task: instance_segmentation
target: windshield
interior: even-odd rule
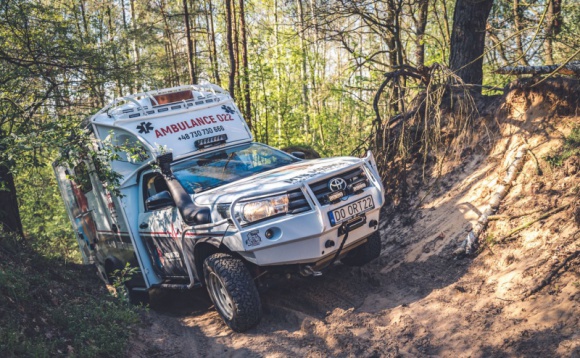
[[[283,152],[258,143],[251,143],[206,154],[176,166],[173,171],[177,179],[189,194],[194,194],[229,183],[233,182],[245,177],[290,164],[299,160]]]

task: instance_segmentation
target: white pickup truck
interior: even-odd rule
[[[228,93],[215,85],[194,85],[147,92],[120,98],[89,119],[95,149],[112,148],[109,165],[121,179],[116,191],[119,195],[112,195],[111,184],[99,179],[98,166],[87,157],[78,159],[71,164],[54,166],[60,189],[86,263],[95,263],[103,280],[110,282],[114,271],[124,268],[127,263],[139,268],[140,273],[126,283],[129,292],[146,291],[152,288],[188,289],[205,285],[222,319],[234,331],[245,331],[258,323],[261,316],[261,304],[256,282],[269,273],[296,273],[304,276],[319,275],[339,259],[346,265],[362,265],[379,256],[381,245],[378,233],[379,211],[384,202],[382,185],[371,152],[364,158],[347,157],[307,160],[299,153],[289,154],[263,144],[254,142],[250,131]]]

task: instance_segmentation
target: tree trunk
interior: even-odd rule
[[[394,33],[392,31],[385,34],[388,47],[389,51],[389,61],[390,71],[395,71],[394,67],[398,66],[398,61],[396,41]],[[387,22],[393,29],[395,22],[395,12],[393,8],[390,8],[387,13]]]
[[[195,71],[193,63],[193,45],[191,37],[191,31],[189,19],[189,12],[187,4],[187,0],[182,0],[184,15],[185,30],[187,49],[187,59],[189,74],[189,83],[194,84],[197,82],[196,79]]]
[[[3,165],[0,165],[0,230],[9,233],[17,234],[23,237],[23,230],[18,205],[15,186],[12,174],[10,173],[9,168]]]
[[[244,111],[245,119],[251,131],[252,128],[251,100],[250,92],[249,79],[248,49],[247,48],[247,37],[245,17],[244,6],[244,0],[239,0],[240,22],[240,31],[242,50],[242,58],[243,80]]]
[[[416,25],[416,51],[415,55],[416,59],[416,66],[420,69],[424,67],[425,59],[425,54],[424,37],[427,20],[429,0],[419,0],[418,19]]]
[[[228,86],[230,94],[235,101],[235,92],[234,94],[235,86],[236,60],[233,43],[233,17],[232,0],[225,0],[226,12],[226,39],[229,57],[230,66],[229,73],[229,81]]]
[[[398,59],[398,55],[396,38],[395,33],[399,30],[395,30],[395,19],[396,15],[395,13],[394,6],[391,6],[387,14],[387,22],[393,30],[393,31],[386,32],[386,40],[389,51],[389,61],[390,71],[395,71],[395,69],[399,64]],[[390,102],[390,106],[393,112],[395,113],[399,112],[399,103],[398,98],[400,98],[399,87],[394,86],[393,89],[393,95],[396,100]]]
[[[522,19],[522,13],[521,9],[519,5],[519,0],[513,0],[513,6],[514,24],[518,33],[515,35],[516,45],[516,51],[518,58],[519,63],[522,65],[527,67],[528,63],[523,50],[522,38],[522,34],[521,32],[523,28],[522,23],[521,25]]]
[[[198,53],[198,37],[193,35],[193,47],[192,56],[193,60],[194,78],[194,82],[196,85],[199,81],[198,75],[201,71],[200,68],[199,59],[197,55]],[[193,33],[198,35],[198,21],[199,7],[195,8],[194,9],[194,5],[198,5],[194,0],[191,5],[192,23]]]
[[[83,27],[85,32],[84,37],[85,37],[87,42],[90,43],[92,39],[91,34],[90,34],[88,25],[87,20],[85,8],[84,1],[80,1],[81,19],[82,17]]]
[[[457,0],[454,13],[454,20],[451,38],[450,61],[449,59],[450,67],[466,84],[482,85],[483,77],[483,55],[485,44],[485,36],[487,19],[490,13],[493,4],[493,0]],[[481,88],[476,86],[475,91],[481,92]]]
[[[399,66],[404,64],[407,62],[406,59],[405,49],[402,43],[401,36],[401,7],[400,3],[395,7],[394,5],[394,25],[393,30],[394,39],[397,51],[396,50],[397,59],[397,63]]]
[[[119,75],[119,64],[116,50],[113,53],[113,59],[115,71],[117,73],[116,78],[117,92],[117,97],[122,97],[122,87],[121,78]],[[108,40],[109,44],[114,44],[114,39],[113,35],[114,31],[112,19],[111,8],[108,4],[106,8],[108,20]]]
[[[580,67],[577,63],[571,62],[573,63],[567,63],[560,65],[529,66],[507,66],[498,68],[495,72],[500,74],[521,75],[525,74],[528,75],[533,75],[550,74],[556,71],[557,73],[565,75],[580,77]]]
[[[164,30],[166,45],[169,50],[167,53],[172,64],[173,68],[173,73],[175,77],[170,82],[179,85],[181,84],[180,80],[179,71],[175,54],[174,46],[172,38],[172,35],[168,21],[167,14],[165,10],[165,0],[160,0],[160,9],[164,24]]]
[[[123,26],[125,34],[128,34],[128,28],[127,19],[125,11],[125,0],[121,0],[121,12],[122,14]],[[130,51],[128,46],[124,46],[125,48],[125,55],[128,62],[130,59]],[[131,81],[129,79],[128,87],[129,85],[129,93],[133,93],[133,85]]]
[[[548,0],[548,7],[546,23],[546,36],[544,46],[546,54],[545,63],[547,65],[554,65],[553,50],[553,37],[559,32],[560,28],[560,13],[561,5],[560,0]]]
[[[232,26],[233,36],[233,46],[235,58],[235,70],[236,88],[235,90],[239,97],[243,97],[241,86],[240,61],[240,51],[239,47],[240,43],[239,37],[238,16],[236,8],[236,4],[235,1],[232,1],[232,16],[233,22]]]
[[[303,132],[306,138],[309,136],[310,128],[309,104],[308,91],[308,83],[307,60],[307,51],[304,39],[306,35],[305,28],[304,10],[303,7],[302,0],[297,0],[297,6],[299,18],[298,25],[299,37],[300,41],[301,61],[301,70],[302,92],[302,104],[304,113],[304,117]]]
[[[277,121],[277,140],[276,145],[280,146],[282,142],[282,125],[281,102],[281,97],[282,87],[281,80],[280,65],[279,34],[278,9],[278,0],[274,0],[274,47],[275,45],[274,52],[275,56],[274,65],[274,72],[276,77],[277,89],[276,109]]]
[[[134,56],[135,72],[137,75],[137,79],[135,79],[135,84],[137,91],[141,91],[140,75],[141,71],[139,66],[140,58],[139,48],[137,46],[136,31],[137,33],[137,20],[135,4],[135,0],[130,0],[131,18],[132,22],[133,36],[133,48]]]
[[[218,86],[221,86],[221,81],[219,73],[218,59],[217,52],[215,35],[213,15],[213,7],[212,0],[208,0],[208,4],[209,10],[206,14],[208,19],[209,27],[208,35],[210,46],[209,52],[210,54],[210,60],[215,81]]]

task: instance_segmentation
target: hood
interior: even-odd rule
[[[362,163],[361,159],[353,157],[336,157],[303,161],[292,164],[254,175],[219,187],[196,195],[194,196],[194,200],[197,205],[209,205],[220,202],[222,203],[231,202],[241,196],[257,196],[270,192],[287,190],[298,187],[301,183],[306,182],[315,181],[315,178],[329,176],[333,173],[341,171],[350,166]]]

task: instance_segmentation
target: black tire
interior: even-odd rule
[[[130,304],[140,306],[146,306],[149,304],[150,298],[148,290],[136,290],[125,283],[123,286],[125,291],[125,294]]]
[[[253,279],[249,271],[241,260],[225,253],[217,253],[208,257],[203,263],[205,281],[209,295],[218,312],[226,324],[234,331],[239,332],[243,332],[253,327],[258,324],[261,318],[261,304],[259,294]]]
[[[367,242],[357,247],[351,251],[343,258],[341,260],[342,263],[348,266],[362,266],[379,257],[381,250],[381,240],[380,235],[378,230],[372,234],[368,237]]]

